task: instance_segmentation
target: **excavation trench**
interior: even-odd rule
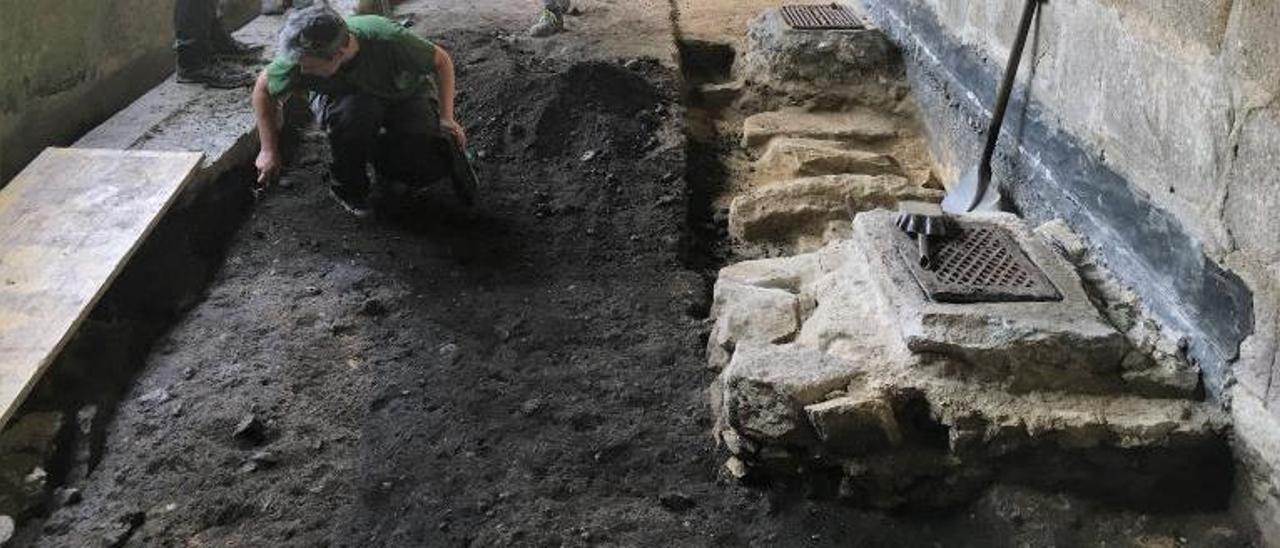
[[[307,127],[282,183],[255,205],[244,201],[247,170],[237,170],[225,200],[214,200],[160,234],[141,259],[94,316],[113,309],[142,343],[120,350],[119,403],[100,405],[97,422],[105,426],[89,460],[70,459],[59,479],[79,495],[38,510],[24,540],[40,546],[131,545],[726,545],[947,545],[1086,544],[1143,536],[1204,538],[1231,521],[1219,514],[1141,515],[1088,500],[1001,486],[958,504],[959,511],[905,517],[838,503],[839,478],[825,472],[738,481],[723,469],[726,454],[710,436],[717,426],[705,390],[718,376],[705,367],[712,281],[721,267],[746,257],[787,254],[850,229],[821,223],[820,233],[744,247],[733,244],[727,193],[739,190],[755,159],[740,148],[745,116],[792,105],[798,97],[785,90],[742,91],[733,85],[736,50],[731,45],[681,43],[681,68],[643,57],[574,62],[535,53],[486,29],[444,31],[438,39],[454,53],[465,88],[458,105],[482,160],[483,202],[475,211],[459,207],[443,186],[368,223],[348,217],[326,196],[328,152],[322,133]],[[802,98],[829,110],[868,106],[820,94]],[[937,446],[943,434],[918,405],[908,410]],[[81,345],[91,355],[119,338],[108,332]],[[876,153],[902,149],[882,142]]]

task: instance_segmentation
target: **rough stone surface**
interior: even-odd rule
[[[858,365],[813,350],[791,345],[740,346],[720,377],[723,394],[719,415],[727,425],[753,441],[774,446],[814,444],[816,435],[806,415],[804,406],[820,401],[827,393],[845,388],[863,373]]]
[[[840,496],[860,505],[882,508],[945,506],[970,500],[995,480],[1052,488],[1084,489],[1095,495],[1138,505],[1160,505],[1168,492],[1204,493],[1200,503],[1225,504],[1225,489],[1203,490],[1200,479],[1229,483],[1230,472],[1224,435],[1225,418],[1211,406],[1186,399],[1148,399],[1121,378],[1121,362],[1131,352],[1124,336],[1103,320],[1067,264],[1011,216],[988,218],[1016,230],[1030,257],[1042,264],[1071,300],[1048,314],[1053,321],[1037,320],[1036,302],[1001,308],[967,305],[983,322],[960,319],[967,312],[930,309],[935,303],[903,301],[902,289],[885,289],[896,277],[875,258],[880,245],[871,224],[892,226],[893,212],[875,211],[858,215],[853,239],[833,242],[817,252],[792,257],[752,261],[725,268],[718,283],[782,289],[802,303],[800,334],[782,344],[747,336],[737,338],[730,365],[722,371],[710,394],[718,439],[734,456],[734,477],[806,474],[821,470],[840,476]],[[974,375],[973,364],[1005,363],[999,375]],[[1102,474],[1112,481],[1096,490],[1078,479]],[[917,345],[909,334],[929,331],[934,345]]]
[[[799,328],[800,302],[793,293],[783,289],[745,285],[723,279],[715,285],[712,313],[716,319],[708,344],[709,365],[718,370],[726,365],[738,341],[766,341],[772,343],[782,342],[796,333]]]
[[[1129,348],[1124,336],[1099,316],[1071,266],[1033,237],[1018,218],[1008,215],[988,215],[983,221],[1001,225],[1011,230],[1032,262],[1038,265],[1063,297],[1061,302],[988,303],[960,304],[930,302],[920,290],[891,242],[897,231],[893,212],[877,211],[860,214],[854,221],[854,233],[871,273],[897,317],[897,325],[906,344],[913,352],[943,355],[958,362],[947,364],[948,373],[1001,384],[1016,393],[1034,390],[1061,390],[1097,393],[1117,390],[1119,367]]]
[[[937,201],[942,197],[938,191],[922,188],[903,177],[888,175],[855,175],[845,174],[804,178],[757,188],[738,196],[730,205],[729,231],[734,238],[749,242],[791,242],[801,236],[819,237],[826,231],[830,222],[837,221],[846,224],[856,213],[882,207],[895,207],[899,200],[916,200]]]
[[[798,108],[788,108],[782,110],[751,115],[743,123],[743,145],[748,148],[755,148],[766,144],[774,138],[785,137],[840,141],[866,144],[882,142],[898,136],[897,124],[890,117],[870,109],[858,109],[842,112],[813,112]]]
[[[755,164],[757,179],[783,180],[804,177],[843,174],[888,175],[906,176],[905,171],[897,160],[890,155],[852,148],[842,142],[806,139],[781,138],[772,140],[764,153]]]
[[[1191,397],[1200,386],[1200,370],[1186,358],[1186,337],[1167,328],[1156,321],[1137,293],[1123,283],[1090,252],[1084,241],[1061,220],[1054,220],[1037,227],[1035,231],[1051,248],[1075,267],[1093,304],[1110,324],[1123,333],[1131,347],[1121,362],[1122,378],[1132,391],[1156,397]]]
[[[812,85],[833,85],[867,78],[899,67],[896,49],[878,29],[870,28],[856,30],[798,31],[787,27],[778,9],[767,9],[751,23],[747,34],[746,49],[739,62],[738,71],[751,80],[783,84],[802,82]]]
[[[864,394],[857,396],[845,396],[806,406],[805,411],[820,440],[831,451],[839,455],[860,456],[875,453],[902,444],[903,437],[890,400],[885,396]]]

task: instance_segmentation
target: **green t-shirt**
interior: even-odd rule
[[[435,47],[433,43],[416,35],[393,21],[378,15],[359,15],[346,18],[349,31],[359,41],[360,51],[329,78],[303,74],[297,64],[282,58],[276,58],[267,66],[268,90],[272,97],[279,97],[298,88],[329,95],[338,95],[356,92],[365,92],[384,99],[403,99],[425,92],[435,98]]]

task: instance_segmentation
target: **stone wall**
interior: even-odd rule
[[[1207,395],[1235,411],[1238,456],[1244,461],[1245,494],[1274,538],[1280,538],[1280,484],[1274,471],[1280,458],[1280,365],[1277,361],[1277,314],[1280,304],[1280,142],[1280,4],[1272,0],[1052,0],[1043,5],[1031,35],[994,169],[1014,208],[1034,219],[1065,218],[1170,327],[1187,334],[1190,355],[1201,363]],[[1022,0],[862,0],[867,15],[893,37],[908,58],[910,76],[924,110],[935,156],[953,178],[978,156],[996,87],[1016,31]]]
[[[172,0],[0,0],[0,91],[0,184],[5,183],[46,146],[67,145],[155,85],[173,70]],[[257,0],[232,0],[223,2],[227,21],[237,26],[257,14]]]

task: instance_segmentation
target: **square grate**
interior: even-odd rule
[[[936,302],[961,303],[1033,301],[1059,301],[1062,296],[1040,269],[1026,255],[1012,234],[1005,228],[993,225],[974,223],[959,223],[957,231],[934,245],[933,257],[936,267],[929,271],[919,265],[918,243],[904,232],[896,231],[896,245],[899,255],[929,298]]]
[[[855,15],[844,6],[835,3],[827,5],[790,5],[781,7],[781,13],[784,21],[790,28],[798,30],[857,30],[865,27]]]

